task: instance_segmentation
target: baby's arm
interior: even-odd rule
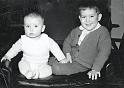
[[[22,51],[21,50],[21,44],[19,39],[14,45],[13,43],[13,45],[6,54],[2,57],[1,62],[4,60],[8,60],[11,61],[11,57],[12,58],[18,54],[18,52]]]
[[[70,53],[66,53],[66,58],[60,61],[60,63],[69,63],[67,62],[72,63],[72,61]]]
[[[5,55],[5,56],[2,57],[1,62],[4,60],[8,60],[11,61],[11,58]]]
[[[66,58],[59,61],[61,63],[68,63],[70,61]]]
[[[62,62],[63,59],[63,62],[66,62],[66,58],[64,54],[57,43],[53,40],[54,39],[49,38],[50,48],[50,50],[57,59],[58,61]]]

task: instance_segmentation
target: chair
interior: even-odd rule
[[[86,85],[89,86],[94,87],[92,86],[96,87],[95,86],[99,87],[97,86],[102,86],[107,83],[105,82],[107,81],[103,81],[106,80],[105,77],[109,77],[111,74],[112,72],[110,71],[110,67],[111,68],[109,65],[111,64],[107,64],[105,69],[104,69],[105,73],[103,73],[101,78],[97,78],[99,79],[95,81],[88,79],[87,72],[74,74],[69,76],[59,76],[53,75],[47,78],[34,80],[35,79],[29,80],[27,79],[19,73],[13,72],[14,71],[10,69],[12,68],[6,69],[9,70],[10,73],[8,73],[8,80],[9,84],[8,82],[10,88],[21,88],[23,87],[40,88],[38,87],[43,88],[64,88],[62,87],[69,88],[74,88],[72,87],[76,88],[86,86]],[[111,73],[107,74],[109,73],[108,72],[111,72]],[[6,63],[8,62],[7,60]],[[108,76],[106,75],[110,75]],[[106,69],[106,72],[105,70]]]
[[[8,78],[9,77],[8,74],[9,76],[8,70],[4,69],[1,68],[1,62],[0,65],[0,88],[9,88],[8,81],[9,83]]]
[[[6,75],[9,87],[12,88],[24,88],[22,87],[27,88],[64,88],[62,87],[69,88],[80,88],[85,87],[92,88],[96,87],[101,88],[107,86],[113,85],[115,83],[117,84],[117,81],[115,77],[113,68],[113,64],[111,60],[113,58],[111,54],[110,57],[108,61],[107,61],[102,69],[101,74],[102,72],[102,77],[97,79],[98,80],[92,80],[88,78],[87,73],[87,72],[80,73],[69,75],[71,76],[67,76],[61,75],[59,76],[53,75],[49,77],[42,79],[38,79],[34,80],[34,79],[29,80],[27,79],[19,73],[18,65],[17,67],[18,62],[22,56],[22,52],[21,52],[10,62],[7,60],[2,63],[2,69],[6,69],[7,70],[3,70],[7,73]],[[114,78],[115,78],[115,80],[111,79]],[[113,82],[114,80],[114,83]]]
[[[124,67],[124,63],[123,65],[124,59],[124,32],[121,39],[115,39],[115,41],[120,43],[120,45],[118,49],[118,53],[117,51],[119,57],[121,68],[120,66],[121,70],[120,73],[122,74],[120,74],[122,78],[124,78],[123,73],[124,75],[124,69],[123,71]]]
[[[95,81],[88,79],[87,72],[74,74],[69,76],[59,76],[53,75],[47,78],[43,79],[32,80],[28,80],[23,76],[19,73],[19,70],[17,65],[19,61],[22,56],[22,52],[17,55],[11,62],[7,61],[3,62],[1,68],[3,70],[4,74],[7,79],[7,84],[8,84],[10,88],[20,88],[24,87],[36,88],[40,87],[41,88],[64,88],[62,87],[69,88],[73,88],[92,87],[90,88],[96,87],[94,88],[98,87],[99,88],[111,85],[118,85],[118,80],[113,76],[115,76],[116,66],[113,61],[114,59],[116,63],[116,59],[118,56],[118,49],[115,43],[112,38],[112,46],[113,44],[112,52],[108,60],[105,64],[101,72],[102,73],[102,77]],[[4,55],[9,48],[11,44],[7,45],[2,44],[2,47],[0,47],[0,58]],[[9,64],[8,66],[6,65]]]
[[[47,78],[43,79],[32,80],[28,80],[23,76],[19,73],[19,70],[17,65],[19,61],[22,56],[22,52],[20,53],[15,57],[14,58],[11,62],[7,61],[6,61],[2,63],[0,64],[2,64],[1,68],[4,72],[4,74],[7,79],[8,84],[10,88],[24,88],[22,87],[31,88],[64,88],[62,87],[69,88],[79,88],[86,87],[90,88],[89,87],[93,88],[93,87],[97,88],[95,87],[102,88],[102,87],[105,88],[107,86],[114,85],[118,85],[118,79],[117,81],[115,77],[115,72],[114,68],[115,68],[112,60],[115,58],[113,55],[118,55],[113,51],[118,51],[118,48],[114,45],[112,50],[112,52],[109,59],[108,60],[105,64],[101,72],[102,73],[102,77],[97,79],[98,80],[93,81],[93,80],[88,79],[87,72],[74,74],[69,76],[59,76],[53,75]],[[0,57],[2,57],[8,49],[11,46],[9,45],[5,45],[0,48]],[[115,44],[114,40],[113,43],[113,44]],[[10,65],[7,65],[8,64]]]

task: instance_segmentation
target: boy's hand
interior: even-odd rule
[[[96,80],[97,80],[98,77],[102,77],[101,76],[100,72],[93,70],[92,70],[88,72],[89,79]]]

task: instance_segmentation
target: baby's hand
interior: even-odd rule
[[[68,63],[70,61],[66,58],[62,60],[61,59],[60,63]]]
[[[67,52],[66,57],[70,63],[72,63],[72,59],[70,53],[68,53]]]
[[[3,58],[2,56],[1,62],[4,60],[8,60],[8,58],[9,57],[5,56]]]

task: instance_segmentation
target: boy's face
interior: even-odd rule
[[[25,17],[24,20],[24,25],[25,35],[31,38],[35,38],[40,36],[41,35],[41,31],[42,33],[45,29],[44,20],[42,18],[38,17]]]
[[[103,14],[98,14],[95,9],[91,8],[86,8],[85,10],[81,10],[80,13],[79,19],[80,19],[81,24],[85,29],[89,31],[93,30],[96,26],[99,20],[100,22],[102,15]]]

